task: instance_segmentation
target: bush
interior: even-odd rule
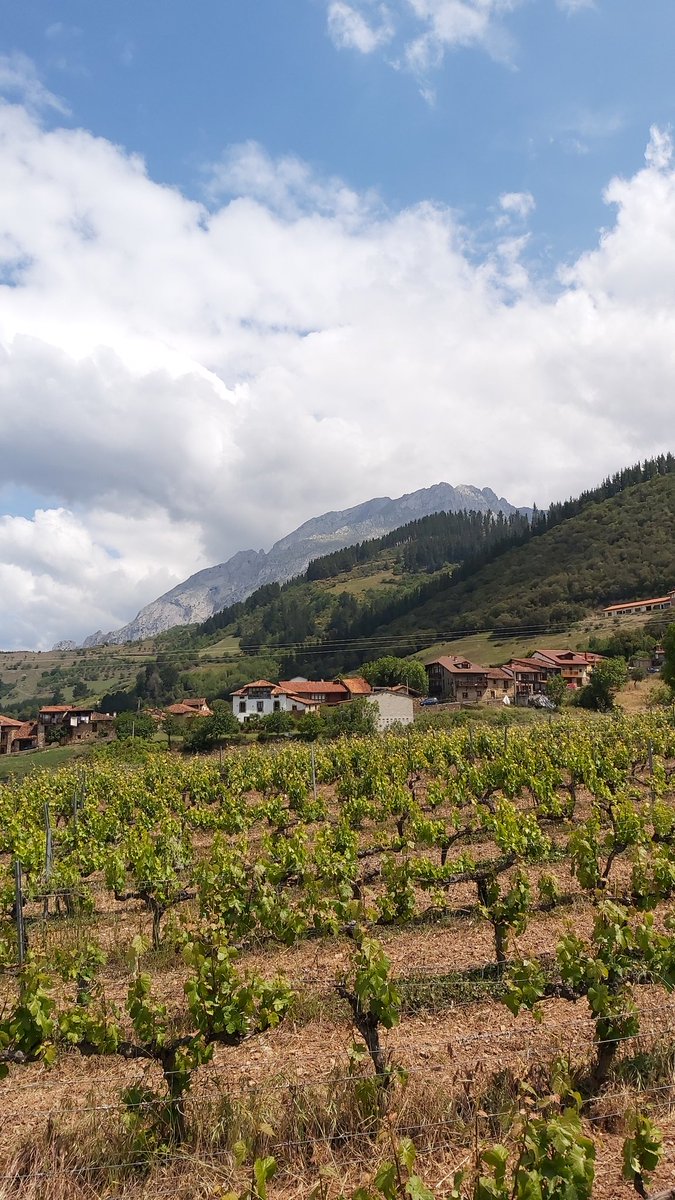
[[[613,709],[616,692],[627,683],[628,675],[628,670],[625,658],[618,657],[600,662],[595,666],[589,682],[578,694],[577,704],[581,707],[601,712],[607,712]]]

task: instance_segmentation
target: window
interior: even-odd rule
[[[244,701],[240,701],[239,704],[239,712],[241,713],[245,713],[246,711],[246,702]]]
[[[264,712],[264,701],[260,700],[256,702],[256,713],[260,714]]]
[[[469,694],[467,690],[462,693],[463,699],[467,699],[469,698]]]
[[[276,699],[273,703],[273,711],[277,712],[280,711],[280,701]]]

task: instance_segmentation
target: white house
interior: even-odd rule
[[[315,711],[320,707],[318,702],[297,695],[288,688],[265,680],[257,680],[244,686],[232,694],[233,714],[242,725],[250,717],[263,717],[275,712],[294,712],[300,715],[306,712]]]
[[[405,725],[412,724],[414,715],[413,700],[410,696],[387,689],[377,689],[365,697],[367,703],[372,705],[377,709],[376,722],[376,727],[379,733],[385,731],[394,724]]]

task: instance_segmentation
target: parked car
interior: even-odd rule
[[[439,698],[431,696],[425,698],[421,700],[421,706],[431,706],[439,704]]]

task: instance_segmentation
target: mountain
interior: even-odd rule
[[[430,516],[360,547],[313,562],[307,573],[273,593],[263,587],[243,604],[224,611],[192,631],[194,645],[203,645],[201,638],[236,637],[245,653],[281,655],[280,677],[324,677],[356,667],[375,653],[409,654],[469,633],[523,636],[548,632],[582,621],[607,603],[664,594],[675,586],[675,540],[668,533],[675,525],[675,457],[664,455],[616,474],[598,487],[527,519],[509,516],[502,531],[480,528],[480,517],[465,516],[466,534],[462,540],[450,527],[461,518]],[[377,561],[390,556],[393,548],[397,562],[395,577],[364,593],[339,572],[350,557],[375,581]]]
[[[396,498],[378,497],[344,511],[332,511],[311,519],[273,545],[269,552],[252,550],[240,551],[226,562],[198,572],[143,608],[132,621],[118,630],[106,633],[99,631],[86,639],[83,645],[88,647],[110,643],[118,644],[154,636],[175,626],[201,622],[226,607],[244,599],[264,584],[285,581],[305,571],[311,560],[347,546],[386,534],[413,520],[439,512],[459,512],[464,510],[510,514],[519,510],[488,488],[479,489],[469,485],[451,486],[445,482]]]

